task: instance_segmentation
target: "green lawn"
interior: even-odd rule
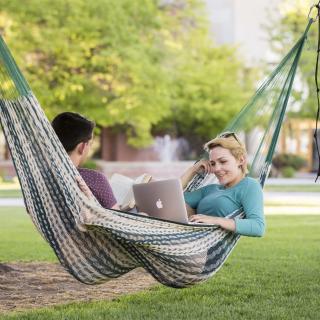
[[[20,189],[0,189],[0,198],[20,198],[22,197],[22,193]]]
[[[120,298],[113,301],[73,304],[4,316],[0,319],[59,319],[63,320],[104,319],[217,319],[319,319],[320,305],[320,252],[319,248],[320,238],[320,221],[319,216],[267,216],[267,222],[268,226],[266,236],[260,239],[243,237],[221,270],[209,282],[187,289],[179,290],[157,286],[151,290]],[[0,226],[0,256],[2,261],[29,260],[55,261],[51,252],[34,230],[22,209],[0,208],[0,215],[2,219]]]
[[[1,221],[0,226],[0,262],[15,261],[52,261],[56,262],[57,260],[53,252],[36,230],[31,220],[27,214],[24,208],[20,207],[17,208],[13,207],[0,207],[0,217]]]
[[[280,192],[320,192],[320,185],[319,183],[315,184],[299,185],[266,185],[264,188],[265,191]]]

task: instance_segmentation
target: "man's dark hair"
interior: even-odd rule
[[[58,115],[53,119],[52,124],[53,128],[61,142],[67,152],[73,151],[78,144],[82,142],[87,142],[92,138],[93,134],[93,130],[95,126],[95,123],[85,118],[79,114],[70,112],[65,112]]]

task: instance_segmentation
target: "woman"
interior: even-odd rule
[[[209,153],[209,160],[201,160],[188,169],[181,178],[184,188],[197,172],[213,173],[217,178],[220,184],[212,184],[204,187],[192,192],[185,192],[185,200],[187,205],[188,213],[192,212],[190,217],[190,221],[218,225],[224,229],[248,236],[263,236],[265,229],[265,223],[263,209],[263,195],[261,185],[254,179],[246,176],[247,172],[247,155],[245,147],[234,133],[225,133],[208,142],[205,147]],[[234,219],[226,218],[227,215],[242,207],[245,214],[245,219]]]

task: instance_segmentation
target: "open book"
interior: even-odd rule
[[[119,205],[121,210],[129,210],[135,207],[135,202],[132,188],[133,184],[144,183],[149,182],[152,178],[152,176],[148,174],[143,174],[134,179],[125,176],[117,173],[116,173],[111,176],[109,181],[115,197]]]

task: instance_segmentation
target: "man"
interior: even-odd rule
[[[56,116],[52,122],[52,126],[74,165],[76,166],[80,174],[99,203],[105,208],[119,209],[115,198],[109,183],[104,175],[97,171],[78,167],[82,165],[87,157],[90,150],[93,139],[93,130],[95,126],[95,123],[85,118],[79,114],[70,112],[65,112]]]

